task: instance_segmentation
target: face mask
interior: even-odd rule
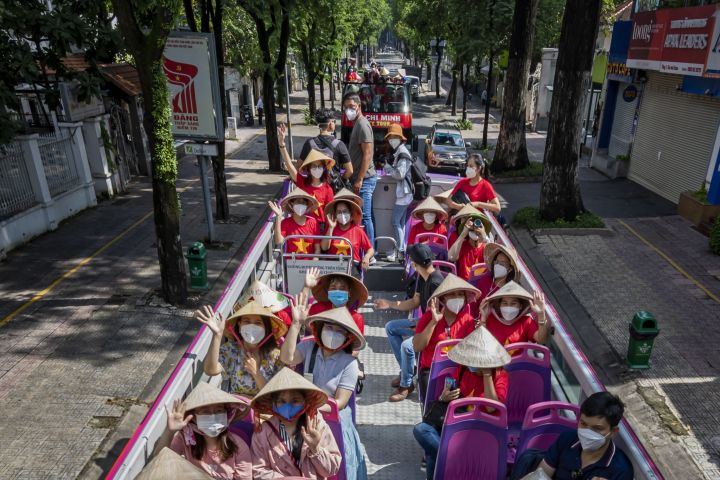
[[[514,320],[518,315],[521,308],[508,306],[504,307],[500,307],[501,314],[504,320],[509,321],[507,322]]]
[[[321,340],[323,344],[327,349],[332,350],[336,350],[345,343],[346,337],[344,333],[324,328],[321,335]]]
[[[196,424],[198,428],[204,435],[212,438],[216,437],[226,429],[228,424],[227,413],[222,412],[217,414],[205,415],[196,415]]]
[[[583,428],[579,428],[577,434],[583,450],[596,450],[600,448],[604,445],[607,437],[590,429]]]
[[[305,406],[301,404],[299,405],[288,403],[284,403],[279,405],[273,405],[273,411],[287,420],[291,420],[295,418],[298,414],[304,410]]]
[[[465,174],[467,178],[474,178],[476,175],[477,171],[476,169],[471,167],[467,167],[465,171]]]
[[[312,167],[310,170],[311,176],[317,179],[321,177],[323,175],[324,169],[323,167]]]
[[[259,343],[265,336],[265,329],[263,326],[251,324],[247,324],[240,327],[240,333],[244,341],[250,344],[255,345]]]
[[[446,301],[446,307],[452,312],[456,314],[462,309],[465,303],[465,299],[463,298],[454,298]]]
[[[428,224],[432,224],[435,222],[436,218],[436,214],[434,213],[424,213],[423,216],[424,222]]]
[[[508,269],[504,266],[499,264],[495,264],[493,268],[494,276],[495,279],[503,278],[507,276],[508,272]]]
[[[350,221],[351,217],[350,213],[345,213],[345,212],[337,215],[337,219],[340,224],[343,225],[347,224]]]
[[[471,240],[476,241],[479,239],[479,235],[475,232],[474,231],[470,231],[468,235]]]
[[[299,216],[303,216],[307,210],[307,206],[303,204],[296,204],[292,206],[294,213]]]
[[[388,140],[389,145],[391,146],[393,150],[397,149],[401,142],[399,139],[392,139]]]
[[[347,291],[339,290],[328,290],[328,297],[330,301],[335,307],[339,307],[343,306],[348,303],[349,298],[349,294]]]
[[[345,110],[345,114],[347,118],[349,121],[353,121],[356,119],[357,115],[356,109],[348,108]]]

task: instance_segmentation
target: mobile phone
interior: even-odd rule
[[[457,387],[455,379],[451,377],[446,377],[445,380],[445,386],[446,386],[448,390],[455,390]]]

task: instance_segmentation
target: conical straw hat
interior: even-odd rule
[[[388,69],[384,67],[383,67],[379,70],[379,74],[382,76],[388,76],[390,73]]]
[[[227,319],[226,324],[225,335],[232,339],[236,338],[230,332],[235,328],[235,324],[244,316],[249,315],[256,315],[270,320],[273,335],[276,339],[276,340],[284,336],[288,328],[282,320],[267,309],[261,306],[257,300],[252,300],[241,308]]]
[[[496,243],[487,243],[484,248],[484,261],[488,267],[494,262],[499,253],[504,253],[510,260],[516,272],[518,270],[517,265],[517,254],[515,249]]]
[[[299,188],[295,188],[283,198],[280,202],[280,206],[288,213],[292,213],[292,209],[290,205],[291,200],[299,199],[301,198],[311,202],[311,206],[308,207],[307,214],[315,210],[319,207],[319,203],[317,199],[303,190]]]
[[[465,292],[470,298],[465,302],[468,303],[474,301],[477,297],[481,295],[481,291],[463,279],[451,273],[449,273],[433,293],[429,300],[435,298],[439,298],[450,293],[460,291]]]
[[[363,206],[363,202],[362,198],[347,188],[343,188],[337,192],[334,196],[335,200],[341,199],[350,200],[355,203],[361,207]]]
[[[340,277],[347,281],[350,287],[349,297],[347,305],[352,307],[356,302],[358,307],[363,306],[367,301],[369,294],[367,289],[361,281],[350,275],[338,272],[325,274],[318,278],[318,283],[312,290],[313,295],[316,300],[325,302],[329,301],[328,296],[328,288],[330,281],[333,277]]]
[[[348,198],[341,198],[335,197],[332,201],[327,203],[324,208],[326,216],[331,215],[336,219],[335,215],[335,211],[336,207],[339,203],[343,203],[347,204],[351,212],[352,221],[356,224],[360,224],[362,220],[362,210],[360,206],[356,203],[352,201]]]
[[[504,297],[512,297],[531,302],[534,297],[530,293],[517,283],[513,281],[510,281],[502,287],[492,294],[487,297],[488,301],[498,300]]]
[[[469,335],[448,351],[448,358],[458,364],[473,368],[498,368],[510,363],[511,358],[507,351],[489,331],[484,326],[480,326]]]
[[[448,215],[446,211],[442,207],[433,197],[428,197],[418,205],[412,212],[412,216],[417,219],[422,220],[422,215],[427,212],[432,212],[437,214],[439,220],[442,221],[446,219]]]
[[[308,406],[308,411],[313,412],[326,403],[327,403],[328,396],[324,391],[290,368],[284,366],[279,372],[275,374],[263,388],[256,394],[251,403],[252,408],[256,412],[267,414],[273,414],[272,405],[272,398],[273,394],[287,390],[303,390],[306,396],[306,403]]]
[[[347,330],[354,336],[352,347],[353,350],[361,350],[365,348],[366,344],[366,340],[359,330],[354,320],[349,311],[346,307],[340,307],[310,316],[307,320],[309,325],[311,326],[317,342],[321,342],[318,332],[317,323],[328,323],[341,326]]]
[[[272,289],[264,283],[256,279],[239,299],[237,305],[240,307],[247,305],[250,301],[254,300],[265,308],[269,309],[272,313],[276,313],[288,307],[289,303],[288,299],[280,293]]]
[[[492,224],[485,214],[470,204],[466,204],[463,208],[454,215],[451,220],[454,223],[459,221],[457,220],[465,219],[469,217],[477,217],[481,219],[483,223],[486,233],[490,232],[492,228]],[[463,226],[464,228],[464,221],[459,226],[460,232]]]
[[[248,404],[243,400],[205,382],[200,382],[192,391],[185,401],[186,410],[191,411],[198,408],[211,405],[226,404],[236,405],[242,407],[239,415],[244,415],[248,408]]]
[[[441,194],[432,195],[432,197],[439,201],[446,200],[450,198],[451,198],[453,189],[452,188],[439,193]]]
[[[136,480],[207,480],[213,478],[169,448],[165,446],[142,471],[136,478]]]
[[[329,170],[335,165],[335,161],[323,153],[315,149],[311,149],[303,162],[300,166],[300,170],[307,168],[311,163],[319,161],[323,162],[325,164],[325,168]]]

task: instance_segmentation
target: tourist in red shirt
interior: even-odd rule
[[[464,192],[470,200],[470,204],[476,208],[481,209],[486,209],[496,214],[501,211],[501,206],[496,194],[490,182],[483,177],[486,167],[481,155],[477,154],[473,154],[469,156],[465,173],[467,178],[459,180],[452,191],[451,196],[460,191]],[[450,209],[459,210],[464,206],[455,202],[451,198],[447,198],[446,203]]]
[[[475,325],[468,306],[475,300],[480,293],[476,288],[453,274],[449,274],[435,291],[428,302],[428,308],[418,321],[412,343],[415,351],[421,352],[418,375],[420,387],[424,393],[426,389],[428,376],[436,345],[443,340],[464,338],[474,330]]]
[[[363,307],[367,301],[369,294],[364,284],[353,276],[341,273],[330,273],[320,276],[318,268],[311,268],[306,272],[304,293],[310,298],[310,291],[316,302],[310,306],[309,315],[314,315],[335,308],[346,307],[353,318],[360,332],[364,334],[364,318],[356,309]]]
[[[545,310],[545,302],[543,294],[538,292],[531,294],[517,283],[510,281],[504,286],[483,300],[480,306],[480,315],[479,325],[484,325],[495,337],[501,344],[506,345],[521,342],[532,342],[544,344],[547,340],[548,334],[548,328]],[[533,318],[533,314],[537,318],[537,322]]]
[[[285,145],[285,134],[286,126],[283,124],[277,128],[278,135],[278,139],[285,166],[292,181],[300,188],[316,198],[319,204],[317,210],[310,214],[321,226],[325,220],[323,207],[334,199],[332,187],[328,184],[329,172],[335,164],[334,159],[328,157],[320,151],[315,150],[311,150],[298,169],[296,167],[289,154]]]
[[[325,235],[346,238],[350,242],[334,239],[327,239],[322,241],[322,249],[324,253],[331,254],[349,255],[351,245],[355,271],[359,276],[360,268],[366,271],[375,252],[366,233],[361,226],[362,218],[362,211],[359,205],[348,200],[338,199],[329,203],[326,207],[327,228]]]
[[[448,215],[439,203],[433,197],[429,197],[422,202],[412,211],[411,215],[420,221],[412,227],[408,236],[408,245],[416,244],[418,235],[424,233],[430,233],[447,236],[447,228],[444,223]]]
[[[506,284],[519,278],[519,273],[517,265],[517,253],[512,247],[508,247],[497,243],[489,243],[485,245],[484,254],[484,262],[487,268],[486,273],[481,276],[474,285],[482,292],[481,300],[493,293]]]
[[[277,245],[282,245],[286,237],[297,235],[320,236],[321,232],[317,220],[307,215],[318,208],[318,199],[298,188],[290,192],[280,201],[280,205],[271,201],[267,203],[275,214],[274,240]],[[289,241],[285,248],[285,252],[291,253],[320,254],[320,240],[310,238],[294,238]],[[282,220],[283,211],[291,215]]]
[[[487,234],[490,230],[492,225],[490,221],[486,216],[470,205],[466,205],[460,212],[453,217],[453,221],[459,221],[459,233],[453,241],[448,254],[449,261],[456,263],[458,276],[466,280],[470,278],[473,265],[484,262],[484,250],[487,239]]]

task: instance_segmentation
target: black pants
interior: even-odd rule
[[[263,125],[263,108],[259,108],[257,109],[259,125]]]

